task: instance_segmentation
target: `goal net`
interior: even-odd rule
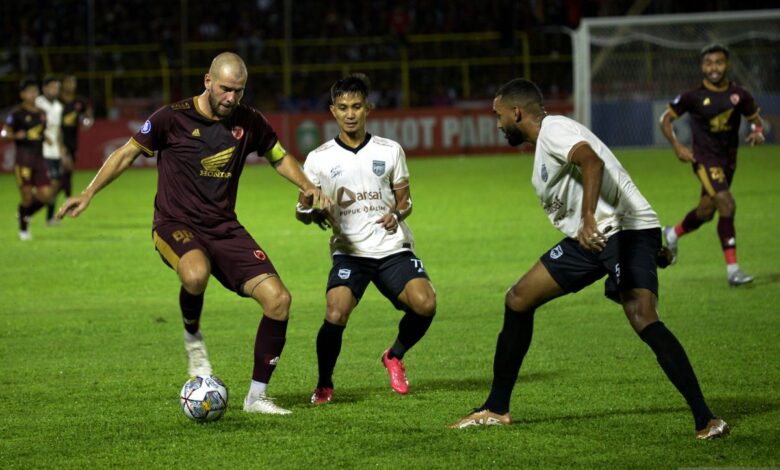
[[[745,86],[755,97],[766,121],[765,130],[769,140],[776,140],[780,116],[780,9],[717,13],[641,16],[584,19],[580,27],[573,35],[575,115],[578,120],[587,125],[610,146],[649,146],[667,144],[658,127],[658,119],[670,101],[678,94],[699,84],[702,79],[699,51],[708,43],[721,43],[730,49],[730,78]],[[688,139],[689,132],[685,122],[686,117],[675,123],[678,137],[684,141]]]

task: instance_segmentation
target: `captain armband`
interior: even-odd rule
[[[273,147],[269,151],[264,154],[265,158],[272,164],[277,164],[287,153],[285,149],[281,145],[278,140]]]

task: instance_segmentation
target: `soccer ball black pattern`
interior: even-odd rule
[[[184,385],[180,394],[180,404],[183,411],[186,416],[194,421],[199,422],[214,421],[220,418],[224,414],[227,409],[228,403],[228,392],[226,386],[218,377],[214,376],[202,377],[191,377]]]

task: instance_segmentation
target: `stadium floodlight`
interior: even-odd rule
[[[751,91],[764,111],[780,115],[780,9],[731,12],[596,18],[586,18],[573,34],[574,100],[575,117],[605,139],[607,145],[638,146],[666,144],[657,127],[657,119],[669,101],[681,92],[693,87],[702,80],[699,63],[699,51],[707,44],[720,43],[730,48],[730,76]]]

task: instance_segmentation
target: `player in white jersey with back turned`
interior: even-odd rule
[[[311,400],[315,404],[329,403],[333,395],[333,371],[341,349],[343,333],[350,315],[371,281],[398,310],[404,311],[395,343],[381,355],[381,359],[389,374],[392,389],[402,395],[408,393],[408,384],[402,359],[405,353],[421,339],[429,328],[436,310],[435,292],[421,260],[414,253],[413,235],[405,222],[412,210],[408,171],[403,150],[397,142],[368,134],[366,130],[366,119],[371,107],[367,100],[369,89],[368,79],[363,74],[353,74],[335,82],[331,89],[331,110],[340,130],[339,135],[308,154],[304,167],[305,175],[334,202],[328,212],[313,208],[311,198],[300,196],[296,212],[297,219],[307,224],[314,222],[322,228],[334,227],[330,245],[333,262],[326,289],[327,306],[324,322],[318,333],[317,344],[319,379]]]
[[[494,360],[492,390],[483,405],[450,426],[456,428],[485,425],[511,425],[510,398],[523,360],[530,346],[535,310],[547,302],[568,293],[576,292],[606,276],[605,296],[621,304],[628,320],[641,339],[653,350],[662,369],[690,406],[698,439],[710,439],[728,434],[729,428],[725,421],[714,416],[707,405],[683,347],[659,319],[657,311],[658,289],[657,266],[659,258],[668,265],[669,253],[662,250],[660,224],[656,214],[609,148],[587,128],[565,116],[549,116],[544,109],[542,96],[537,86],[528,80],[514,79],[498,89],[493,105],[498,125],[511,145],[516,146],[526,141],[536,145],[532,181],[538,197],[550,220],[566,237],[548,251],[506,294],[503,328],[498,338]]]
[[[64,166],[69,166],[70,162],[64,142],[61,128],[64,106],[59,98],[61,87],[61,81],[59,77],[52,75],[47,75],[43,80],[43,94],[37,97],[35,103],[46,115],[46,127],[44,133],[43,151],[44,159],[48,169],[51,180],[51,199],[47,205],[47,225],[58,225],[59,221],[54,216],[56,201],[63,173]]]

